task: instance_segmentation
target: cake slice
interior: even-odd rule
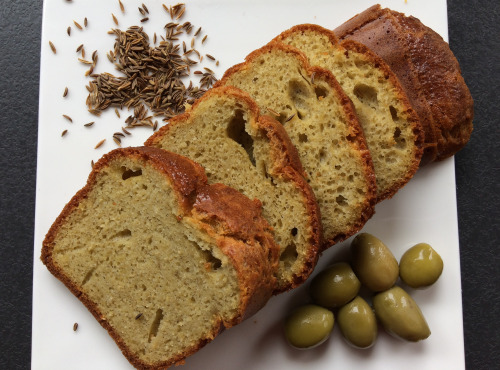
[[[141,369],[162,369],[179,363],[217,336],[222,329],[231,327],[254,313],[266,303],[275,288],[278,248],[274,242],[267,223],[261,216],[260,203],[249,199],[233,189],[221,184],[207,185],[207,179],[202,168],[187,158],[155,148],[142,147],[113,150],[96,163],[85,186],[73,197],[53,224],[44,240],[41,259],[48,269],[78,297],[115,341],[132,365]]]
[[[439,34],[423,24],[418,19],[380,6],[374,5],[333,30],[340,40],[350,39],[363,43],[384,60],[398,77],[421,121],[425,132],[425,148],[423,164],[435,160],[443,160],[453,155],[468,142],[473,128],[473,101],[468,88],[462,76],[459,64],[448,45]]]
[[[373,53],[365,46],[354,41],[346,41],[340,44],[332,31],[316,25],[304,24],[293,27],[279,35],[273,40],[297,47],[306,55],[310,64],[322,67],[332,72],[343,89],[353,102],[372,157],[377,184],[377,197],[378,201],[391,197],[412,178],[418,169],[422,155],[423,133],[419,119],[412,107],[397,78],[384,61]]]
[[[282,292],[296,287],[305,281],[316,265],[321,236],[321,227],[319,211],[314,194],[304,178],[304,172],[296,150],[280,123],[267,116],[260,116],[259,109],[254,101],[244,92],[233,87],[221,87],[211,89],[186,112],[173,118],[157,132],[147,140],[146,145],[162,148],[182,155],[194,160],[205,168],[210,183],[223,183],[240,191],[251,199],[257,198],[263,203],[262,213],[273,229],[276,242],[280,245],[280,259],[277,277],[278,281],[277,292]]]
[[[303,54],[295,48],[279,43],[272,43],[261,48],[247,56],[246,61],[229,69],[216,86],[234,86],[247,92],[257,103],[263,114],[274,116],[283,126],[297,150],[307,176],[307,180],[314,192],[320,209],[324,235],[324,248],[348,237],[360,230],[373,213],[376,196],[376,188],[372,162],[362,131],[350,100],[329,71],[318,67],[311,67]]]

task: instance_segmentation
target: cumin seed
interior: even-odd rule
[[[63,97],[66,97],[68,93],[68,87],[65,87],[63,94]]]
[[[62,116],[66,119],[71,122],[73,122],[72,118],[67,115],[63,114]]]
[[[68,36],[71,36],[71,28],[72,27],[68,26],[67,31]]]
[[[119,5],[122,13],[125,13],[125,9],[123,3],[122,4],[121,0],[117,0],[119,1]]]
[[[84,29],[83,28],[79,23],[74,20],[73,21],[76,27],[80,30]]]
[[[73,326],[73,331],[77,331],[78,327],[78,323],[75,322]]]
[[[267,108],[266,107],[267,111],[278,117],[281,115],[274,110],[268,107]]]
[[[78,58],[79,61],[84,64],[90,65],[94,64],[92,62],[81,58]]]
[[[67,129],[66,129],[62,131],[61,136],[61,137],[65,136],[68,131]]]
[[[119,24],[117,19],[115,15],[113,13],[111,14],[112,16],[113,22],[118,26]]]
[[[94,149],[97,149],[103,145],[106,140],[107,139],[102,139],[102,140],[98,142]]]
[[[191,68],[201,62],[204,57],[194,48],[195,38],[191,40],[191,49],[187,50],[186,42],[178,41],[181,35],[189,34],[193,29],[191,22],[177,22],[186,12],[185,3],[168,7],[163,4],[163,8],[169,13],[171,21],[164,26],[165,32],[163,36],[155,33],[151,41],[141,26],[132,26],[125,30],[113,29],[107,33],[115,35],[114,48],[108,52],[107,57],[122,75],[116,76],[108,73],[94,74],[88,71],[93,79],[86,87],[89,93],[86,100],[88,111],[93,114],[98,115],[109,107],[133,109],[133,114],[127,117],[125,121],[126,126],[121,129],[126,135],[130,135],[129,129],[143,126],[158,129],[158,123],[153,117],[162,116],[163,121],[167,121],[175,115],[184,112],[186,105],[192,104],[200,97],[217,81],[212,70],[206,69],[197,73],[201,77],[199,86],[194,87],[192,80],[186,88],[183,79],[191,75]],[[149,10],[143,6],[138,8],[141,14],[148,14]],[[117,144],[121,143],[120,135],[114,134],[113,139]],[[195,52],[198,58],[194,60],[187,56]],[[93,55],[92,62],[94,67],[96,59]],[[148,17],[146,15],[141,22],[145,22]],[[201,31],[201,26],[197,31],[197,36]],[[152,115],[148,116],[150,110]]]
[[[54,54],[58,53],[57,52],[56,48],[52,42],[50,40],[49,43],[51,49]]]
[[[291,115],[284,121],[285,123],[291,120],[295,115],[295,113],[294,113]]]
[[[179,12],[177,16],[176,15],[176,20],[180,19],[183,15],[185,11],[185,7],[183,7]]]

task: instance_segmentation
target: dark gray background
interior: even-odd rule
[[[500,191],[499,130],[500,106],[500,2],[493,0],[470,1],[464,0],[448,0],[449,33],[450,45],[461,65],[464,77],[470,88],[475,102],[475,129],[468,145],[456,155],[456,173],[461,261],[466,364],[468,369],[498,369],[500,362],[500,260],[498,249],[500,245]],[[30,369],[31,339],[33,232],[34,219],[39,76],[40,35],[42,14],[42,2],[34,0],[6,1],[0,0],[0,182],[1,186],[0,203],[0,369]]]

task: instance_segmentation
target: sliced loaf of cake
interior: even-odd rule
[[[273,229],[276,242],[280,245],[280,256],[277,292],[282,292],[298,286],[307,279],[316,264],[321,236],[321,227],[319,211],[313,192],[304,178],[304,172],[296,150],[280,123],[267,116],[260,116],[259,108],[249,95],[238,89],[226,85],[210,90],[185,113],[174,118],[146,141],[145,145],[159,147],[183,155],[195,161],[204,167],[210,183],[221,182],[238,190],[252,199],[257,198],[263,203],[262,213]]]
[[[376,187],[372,161],[360,126],[352,104],[330,72],[322,68],[309,66],[305,56],[295,48],[279,43],[272,43],[248,55],[245,62],[230,68],[216,86],[234,86],[247,92],[257,103],[263,114],[274,116],[283,126],[297,150],[307,176],[307,180],[315,193],[321,214],[325,244],[325,248],[352,235],[361,229],[365,223],[373,215],[376,196]]]
[[[254,313],[266,303],[275,288],[278,248],[273,240],[268,224],[261,216],[260,203],[222,184],[209,185],[202,167],[184,157],[155,148],[142,147],[113,150],[96,163],[85,187],[74,196],[51,227],[43,243],[41,259],[48,269],[80,299],[111,336],[131,363],[139,369],[162,369],[178,363],[216,337],[222,329],[231,327]]]
[[[391,197],[412,178],[418,169],[423,151],[423,133],[420,122],[397,78],[384,61],[373,53],[365,46],[354,41],[346,41],[340,44],[332,31],[316,25],[304,24],[293,27],[273,39],[296,47],[306,55],[311,65],[316,65],[331,71],[353,103],[371,153],[377,182],[377,195],[378,201]]]
[[[350,39],[363,43],[384,60],[398,77],[420,118],[425,132],[425,148],[423,163],[435,160],[442,160],[453,155],[468,142],[473,128],[473,101],[469,90],[461,74],[460,66],[449,46],[441,36],[417,19],[378,5],[374,5],[336,28],[334,32],[340,40]]]

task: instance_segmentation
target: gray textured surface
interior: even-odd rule
[[[468,145],[456,155],[456,176],[459,219],[459,227],[466,362],[468,369],[500,369],[500,292],[500,256],[498,248],[500,241],[500,98],[497,89],[500,83],[500,2],[483,1],[448,1],[450,46],[460,63],[464,77],[470,89],[475,102],[474,132]]]
[[[496,369],[500,361],[500,258],[497,249],[500,242],[500,160],[499,144],[500,134],[500,95],[497,88],[500,84],[500,3],[493,1],[448,0],[450,46],[458,59],[475,101],[475,129],[471,141],[456,157],[457,188],[462,274],[466,364],[468,369]],[[0,217],[1,222],[0,255],[0,335],[1,340],[0,369],[30,369],[33,236],[35,188],[40,38],[42,7],[41,1],[18,0],[14,2],[0,1],[0,67],[1,72],[0,89],[1,116],[0,133],[1,164],[0,183]]]

